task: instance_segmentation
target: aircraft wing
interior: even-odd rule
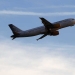
[[[52,29],[53,24],[52,26],[52,23],[51,23],[44,18],[40,18],[45,27],[45,28],[49,30],[51,27]]]
[[[38,40],[43,38],[47,36],[48,34],[53,35],[55,36],[59,34],[59,32],[57,31],[52,32],[51,29],[54,28],[59,28],[60,26],[61,25],[57,23],[55,24],[50,23],[50,22],[43,18],[40,18],[45,27],[45,28],[47,31],[47,33],[46,33],[36,40],[38,41]]]
[[[53,24],[48,21],[44,18],[40,18],[42,22],[47,30],[54,28],[59,28],[60,26],[60,24]]]

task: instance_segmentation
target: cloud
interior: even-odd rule
[[[14,7],[15,10],[34,10],[38,9],[36,10],[40,9],[38,10],[43,9],[48,9],[46,10],[50,9],[48,10],[52,9],[54,10],[55,9],[64,9],[62,8],[67,9],[65,8],[70,9],[75,8],[75,5],[62,5],[64,6],[60,5],[59,6],[55,5],[51,5],[49,6],[45,5],[47,6],[36,7],[32,7],[24,8],[18,7]]]
[[[60,6],[56,5],[53,5],[47,6],[48,5],[41,7],[32,7],[24,8],[16,7],[13,9],[18,9],[22,10],[29,9],[55,9],[58,8],[56,9],[61,8],[75,8],[75,5],[58,5]]]
[[[45,13],[33,12],[20,11],[16,11],[6,10],[1,10],[0,13],[0,15],[25,15],[38,16],[62,16],[75,15],[75,12],[55,12]]]
[[[75,53],[74,53],[75,51],[74,51],[75,47],[74,46],[62,45],[64,46],[60,45],[56,45],[54,44],[50,46],[39,46],[39,45],[37,46],[33,44],[29,44],[21,43],[16,41],[2,40],[0,43],[0,74],[3,75],[75,75],[75,56],[74,57],[74,58],[70,56],[68,58],[67,56],[70,51],[74,52],[72,53],[71,54],[71,55],[75,55]],[[64,54],[65,52],[66,54],[66,55]]]
[[[59,5],[55,6],[57,5],[54,5],[46,7],[49,8],[75,8],[75,5]]]

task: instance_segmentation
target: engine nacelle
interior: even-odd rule
[[[56,36],[59,35],[59,31],[52,31],[50,35]]]

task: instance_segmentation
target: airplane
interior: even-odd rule
[[[12,40],[19,37],[29,37],[38,35],[42,34],[42,36],[36,40],[38,41],[38,40],[43,38],[47,36],[48,35],[52,36],[56,36],[59,35],[59,31],[58,30],[66,27],[73,26],[74,26],[75,22],[75,19],[72,18],[66,19],[52,23],[45,19],[46,18],[40,17],[41,20],[44,26],[42,26],[31,29],[24,31],[20,29],[12,24],[9,24],[9,26],[13,33],[12,37],[11,35]]]

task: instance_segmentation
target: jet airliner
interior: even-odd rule
[[[41,39],[47,36],[48,35],[52,36],[56,36],[59,35],[59,31],[58,30],[66,27],[73,26],[74,26],[75,22],[75,19],[72,18],[66,19],[52,23],[45,19],[46,18],[40,17],[41,20],[44,26],[37,27],[32,29],[26,30],[24,31],[20,29],[12,24],[9,24],[9,26],[13,33],[12,37],[11,35],[12,40],[19,37],[29,37],[38,35],[42,34],[43,35],[39,38],[37,40]]]

